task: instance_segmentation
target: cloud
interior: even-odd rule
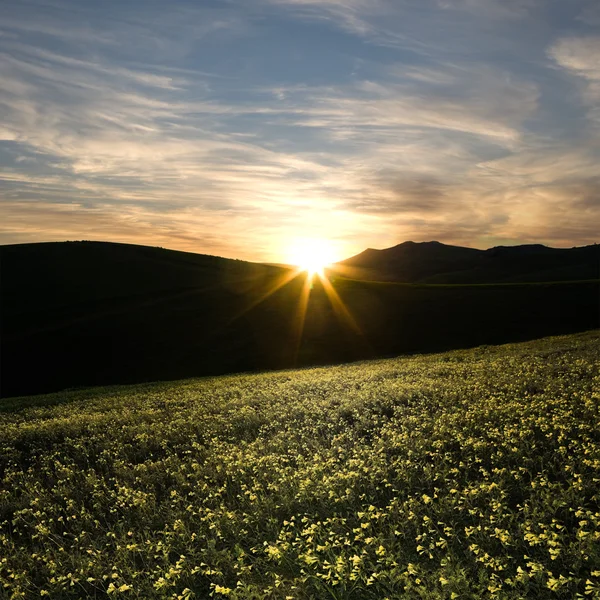
[[[537,110],[539,93],[535,84],[519,80],[504,72],[472,63],[465,69],[447,65],[443,77],[435,78],[435,71],[410,69],[406,74],[402,73],[403,65],[390,69],[385,82],[361,81],[354,85],[337,88],[303,88],[286,90],[286,97],[294,104],[312,107],[303,114],[298,114],[295,123],[304,126],[326,128],[345,137],[360,136],[366,130],[374,134],[377,143],[377,130],[395,131],[413,127],[424,129],[456,131],[492,139],[496,143],[509,145],[520,136],[520,123]]]
[[[259,4],[286,10],[298,19],[328,23],[331,27],[356,36],[374,45],[408,50],[414,53],[427,53],[429,44],[423,41],[419,35],[404,27],[405,18],[410,8],[416,5],[414,0],[256,0]]]
[[[415,173],[401,173],[393,171],[387,171],[376,175],[366,184],[371,187],[370,191],[364,190],[359,199],[347,203],[345,208],[368,213],[382,215],[410,213],[423,214],[430,214],[439,212],[448,197],[450,190],[450,185],[433,176],[427,176]]]
[[[572,74],[582,78],[581,94],[583,102],[587,105],[589,118],[596,126],[600,126],[600,36],[586,36],[584,37],[572,37],[562,38],[549,48],[548,53],[558,64]]]
[[[539,0],[438,0],[439,7],[447,9],[461,10],[483,15],[487,18],[507,18],[511,19],[527,17],[539,4]]]
[[[488,0],[259,0],[196,5],[177,2],[167,12],[150,3],[142,13],[129,1],[109,5],[12,2],[0,28],[0,240],[108,239],[149,243],[257,260],[280,260],[280,250],[290,236],[320,236],[341,240],[349,255],[375,243],[392,246],[404,239],[441,239],[442,241],[485,246],[490,240],[591,241],[599,148],[588,122],[593,122],[598,82],[597,39],[575,30],[565,37],[546,24],[535,28],[532,16],[544,13],[537,2]],[[586,126],[574,127],[581,108],[563,93],[574,79],[586,104]],[[311,45],[321,44],[324,66],[315,63]],[[553,40],[537,36],[546,26]]]
[[[600,37],[590,36],[584,37],[570,37],[561,39],[549,49],[550,56],[561,66],[589,80],[600,80]]]
[[[488,178],[484,181],[481,170],[473,167],[485,157],[496,159],[517,152],[522,144],[522,122],[536,111],[538,92],[534,85],[509,78],[505,73],[474,65],[469,69],[447,68],[439,79],[429,69],[426,73],[427,87],[413,69],[407,79],[399,66],[389,70],[386,83],[362,82],[351,88],[315,90],[287,90],[289,101],[312,106],[319,111],[320,115],[297,120],[296,124],[320,131],[321,138],[343,149],[333,173],[327,171],[327,190],[340,210],[383,218],[396,216],[405,222],[409,214],[413,220],[425,214],[430,219],[443,218],[448,227],[473,215],[475,202],[487,196],[499,183]],[[499,202],[490,209],[489,223],[496,221],[493,212],[504,214]],[[396,236],[404,235],[399,228]]]
[[[176,87],[152,78],[150,87],[136,71],[110,68],[84,60],[69,60],[52,53],[29,53],[10,57],[3,64],[3,79],[7,84],[0,95],[0,101],[10,127],[2,137],[17,143],[13,154],[18,155],[26,149],[44,157],[51,173],[34,175],[15,158],[15,169],[3,168],[0,177],[5,182],[5,198],[17,198],[23,202],[21,210],[10,201],[1,207],[6,216],[2,230],[3,238],[9,240],[16,234],[15,219],[19,213],[23,220],[55,210],[58,219],[43,219],[46,238],[59,239],[68,230],[89,236],[91,223],[97,218],[96,237],[110,233],[110,238],[142,239],[142,234],[132,234],[131,218],[124,224],[119,214],[135,214],[137,227],[144,223],[145,239],[151,240],[150,229],[157,228],[157,238],[166,239],[170,235],[174,244],[189,249],[204,247],[206,242],[185,231],[210,232],[217,228],[216,214],[227,215],[228,226],[221,225],[223,240],[236,239],[222,244],[231,256],[233,247],[249,256],[248,248],[255,247],[258,256],[260,244],[246,244],[247,216],[254,206],[264,207],[291,196],[285,177],[319,170],[319,165],[297,156],[283,154],[247,141],[253,139],[219,131],[224,119],[238,118],[240,113],[259,114],[269,110],[257,103],[237,111],[235,106],[208,101],[174,98],[181,88],[193,85],[181,79]],[[112,233],[104,225],[115,219]],[[18,239],[26,239],[28,235],[24,227]],[[141,214],[156,215],[144,221]],[[72,211],[70,202],[82,207]],[[26,88],[28,92],[25,98],[19,92]]]
[[[588,5],[584,7],[580,14],[578,16],[578,20],[589,26],[594,27],[600,25],[600,7],[594,0],[590,0]]]
[[[380,13],[386,5],[383,0],[266,0],[269,4],[290,8],[300,17],[319,20],[327,20],[353,33],[364,35],[373,33],[373,27],[368,20],[368,16]]]
[[[212,222],[212,228],[198,228],[198,216],[188,211],[180,211],[170,214],[151,214],[138,207],[133,206],[121,207],[117,210],[111,205],[99,206],[92,208],[79,204],[68,205],[44,202],[5,202],[0,205],[1,224],[0,229],[0,237],[18,233],[21,242],[32,242],[39,241],[39,223],[44,222],[44,241],[58,241],[80,239],[104,241],[124,241],[155,246],[177,247],[194,251],[201,242],[205,252],[220,255],[227,255],[231,248],[224,228],[218,226],[217,222]]]
[[[584,220],[588,218],[600,219],[600,176],[592,177],[587,178],[551,187],[551,194],[563,201],[567,200],[566,204],[579,216]]]

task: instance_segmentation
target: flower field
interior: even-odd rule
[[[0,598],[346,599],[600,598],[600,332],[592,332],[525,343],[320,368],[77,391],[0,401]]]

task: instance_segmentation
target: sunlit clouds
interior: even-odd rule
[[[342,259],[367,247],[387,247],[405,240],[436,240],[479,247],[531,242],[570,246],[597,242],[600,213],[600,37],[596,1],[525,0],[472,2],[468,1],[258,0],[221,3],[142,3],[132,1],[99,3],[6,1],[0,26],[0,193],[0,243],[74,239],[96,239],[148,244],[259,261],[290,262],[290,239],[330,240],[333,255],[325,261]]]

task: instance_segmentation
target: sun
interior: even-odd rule
[[[300,270],[305,271],[310,275],[317,275],[323,278],[325,269],[327,267],[336,260],[336,255],[334,246],[329,240],[314,238],[297,238],[290,246],[288,250],[288,262],[297,266]]]

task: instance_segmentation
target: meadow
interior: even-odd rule
[[[84,390],[0,401],[0,598],[112,598],[361,599],[600,598],[600,331],[527,342],[327,367]]]

